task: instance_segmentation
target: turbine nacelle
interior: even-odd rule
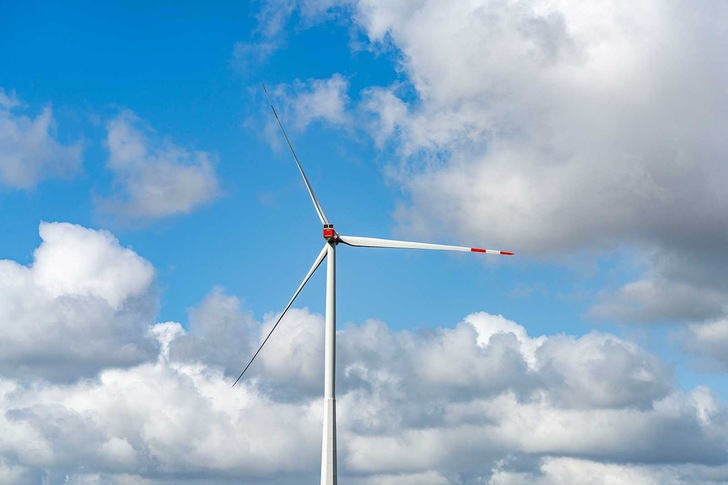
[[[338,242],[339,237],[334,228],[333,224],[325,223],[323,226],[323,236],[327,241],[332,242]]]

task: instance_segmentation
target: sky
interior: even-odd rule
[[[0,3],[0,482],[36,484],[315,483],[319,476],[323,379],[324,270],[315,274],[245,377],[234,389],[230,386],[278,317],[322,247],[320,222],[264,96],[261,81],[266,85],[322,206],[340,234],[436,242],[514,251],[514,257],[341,247],[337,252],[337,407],[340,480],[351,484],[613,484],[728,483],[728,190],[728,55],[728,4],[706,0],[537,0],[279,0],[240,2],[28,2]]]

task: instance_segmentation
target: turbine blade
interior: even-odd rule
[[[283,311],[270,331],[246,366],[232,386],[233,387],[238,383],[262,349],[295,300],[305,285],[327,255],[328,251],[328,242],[317,257],[309,271]]]
[[[507,255],[512,255],[515,253],[505,251],[458,246],[436,244],[374,238],[364,237],[339,235],[339,240],[344,243],[351,246],[364,247],[396,248],[415,249],[440,250],[451,251],[470,252]]]
[[[288,137],[280,119],[271,101],[266,87],[264,83],[262,84],[266,98],[272,110],[291,152],[311,198],[320,220],[322,224],[330,224],[324,212],[315,195],[312,187],[304,171],[300,162]]]

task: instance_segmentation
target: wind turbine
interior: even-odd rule
[[[337,481],[336,422],[335,387],[335,350],[336,326],[336,246],[341,243],[355,247],[419,249],[481,253],[513,256],[512,252],[479,248],[436,244],[344,235],[338,234],[324,212],[307,177],[268,94],[265,84],[263,84],[264,93],[284,137],[292,154],[323,227],[324,246],[305,277],[270,331],[233,385],[233,388],[243,376],[272,334],[307,282],[326,257],[327,259],[325,332],[324,414],[323,425],[321,473],[321,485],[335,485]]]

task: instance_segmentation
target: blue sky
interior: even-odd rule
[[[309,452],[281,461],[290,440],[318,441],[315,413],[296,428],[293,416],[317,405],[325,272],[314,276],[277,332],[252,381],[230,398],[217,391],[237,372],[296,288],[322,245],[319,221],[261,90],[264,81],[326,213],[341,234],[429,241],[515,251],[515,258],[339,247],[338,317],[344,343],[339,355],[343,409],[359,398],[376,410],[389,379],[408,381],[406,395],[392,397],[392,426],[352,410],[342,432],[342,476],[363,483],[477,483],[564,482],[572,473],[642,482],[728,480],[725,451],[728,350],[728,288],[723,277],[728,243],[725,84],[725,8],[705,2],[595,2],[586,7],[554,0],[539,3],[484,1],[471,3],[273,0],[201,5],[195,2],[19,2],[3,4],[0,27],[0,257],[5,296],[0,302],[7,352],[0,357],[2,385],[17,396],[0,401],[21,442],[39,439],[49,451],[43,461],[0,441],[0,478],[93,481],[193,479],[294,482],[318,474]],[[233,438],[199,438],[217,446],[261,440],[293,425],[290,436],[246,456],[209,463],[198,446],[193,464],[183,465],[178,445],[157,448],[155,443],[183,443],[193,438],[124,430],[109,431],[101,448],[114,449],[107,457],[81,452],[63,456],[51,435],[64,413],[44,412],[57,398],[69,414],[92,416],[88,431],[113,420],[116,410],[101,406],[110,381],[122,386],[145,379],[170,393],[129,429],[148,430],[159,416],[173,414],[176,386],[193,381],[188,399],[246,408],[260,423],[246,427],[246,413],[228,418],[242,427]],[[579,428],[588,415],[617,429],[633,427],[655,436],[697,426],[693,455],[647,443],[639,450],[625,440],[584,441],[575,450],[558,441],[538,447],[522,432],[522,444],[485,445],[486,430],[461,438],[472,447],[453,446],[426,459],[396,467],[372,450],[390,449],[392,455],[424,453],[415,443],[400,449],[388,442],[428,428],[440,444],[470,418],[500,423],[502,437],[524,428],[535,405],[539,415]],[[412,396],[426,396],[412,423],[405,420]],[[457,375],[446,380],[437,369],[447,362]],[[285,415],[278,424],[268,420],[266,406]],[[472,378],[473,392],[457,386],[461,376]],[[192,410],[174,426],[191,429]],[[682,409],[683,423],[665,409]]]
[[[259,85],[262,80],[273,86],[322,78],[338,72],[346,77],[355,104],[357,89],[407,80],[396,72],[396,52],[349,52],[347,27],[335,24],[293,27],[285,46],[263,63],[247,66],[233,56],[231,44],[256,37],[255,6],[196,12],[192,6],[135,6],[82,4],[74,8],[31,4],[14,6],[4,32],[6,74],[4,83],[24,105],[22,111],[32,117],[49,104],[53,109],[59,141],[80,142],[84,148],[83,174],[70,180],[51,180],[27,192],[6,188],[3,195],[10,198],[5,214],[15,226],[11,236],[24,239],[7,243],[7,255],[28,263],[40,220],[67,221],[97,228],[108,228],[158,266],[160,283],[164,292],[160,318],[184,321],[186,308],[197,304],[213,285],[221,285],[245,299],[258,314],[275,309],[288,296],[318,250],[319,225],[289,155],[276,131],[263,136],[263,125],[272,123]],[[513,260],[484,264],[476,258],[366,251],[357,251],[349,264],[362,266],[350,270],[342,259],[342,285],[349,283],[358,295],[342,305],[343,316],[351,306],[351,321],[374,317],[414,325],[435,326],[461,317],[463,313],[487,307],[493,312],[538,317],[546,304],[551,319],[566,306],[553,301],[559,292],[567,298],[596,275],[577,275],[559,268]],[[151,222],[109,220],[95,208],[93,197],[109,192],[112,177],[105,168],[104,122],[128,108],[152,128],[157,139],[167,138],[182,148],[206,151],[214,156],[223,194],[188,216],[173,216]],[[375,148],[362,128],[353,125],[341,130],[321,122],[302,132],[291,126],[293,140],[329,214],[343,233],[393,237],[397,225],[391,216],[404,194],[383,175],[394,154]],[[460,241],[445,224],[433,238],[438,241],[488,246],[489,241]],[[381,297],[375,316],[364,301],[396,292],[410,302],[401,304]],[[581,312],[576,301],[563,325],[575,325]],[[421,297],[442,300],[430,309],[416,303]],[[536,285],[545,298],[520,296]],[[35,34],[28,35],[27,23],[10,19],[32,19]],[[324,308],[316,296],[306,302],[314,308]],[[412,282],[430,280],[429,288]]]
[[[24,226],[12,232],[26,237],[10,246],[8,255],[28,259],[40,220],[73,222],[87,226],[109,228],[157,266],[164,294],[161,318],[185,321],[185,309],[198,303],[213,285],[221,285],[240,296],[258,313],[271,311],[286,301],[318,250],[319,227],[294,166],[281,140],[262,137],[262,125],[270,122],[259,81],[272,85],[325,77],[338,71],[346,75],[354,94],[358,85],[389,84],[398,78],[392,63],[395,54],[362,52],[350,56],[345,27],[333,25],[296,29],[285,50],[275,53],[265,64],[246,69],[232,55],[232,45],[255,29],[255,12],[249,7],[199,15],[188,11],[192,6],[115,6],[81,5],[72,9],[30,4],[16,7],[18,18],[30,18],[42,35],[27,36],[27,23],[12,22],[5,31],[7,82],[31,115],[52,104],[60,139],[84,144],[83,175],[73,180],[52,181],[27,193],[6,189],[4,196],[15,197],[6,216]],[[474,258],[435,255],[381,254],[351,254],[359,269],[349,269],[343,258],[341,284],[349,284],[358,295],[342,301],[342,317],[353,307],[349,319],[357,321],[372,317],[430,326],[461,317],[463,304],[473,311],[486,304],[497,313],[523,306],[504,294],[517,286],[526,267],[518,261],[519,273],[512,273],[513,260],[492,269]],[[130,109],[154,129],[156,138],[166,137],[181,147],[214,153],[223,195],[194,214],[147,222],[107,220],[94,209],[93,196],[109,192],[110,174],[105,169],[103,122],[124,109]],[[392,237],[395,224],[390,216],[402,194],[383,176],[390,155],[377,150],[355,125],[339,132],[331,126],[317,125],[304,132],[293,130],[292,137],[326,208],[344,233]],[[421,297],[443,299],[429,310],[416,304]],[[411,303],[402,305],[380,295],[399,293]],[[367,296],[378,298],[381,309],[372,316]],[[457,242],[446,226],[437,241]],[[321,298],[313,297],[308,304],[322,310]],[[432,280],[430,290],[412,282]],[[34,86],[25,97],[22,86]],[[343,285],[341,298],[348,297]],[[196,31],[205,35],[181,34]]]

